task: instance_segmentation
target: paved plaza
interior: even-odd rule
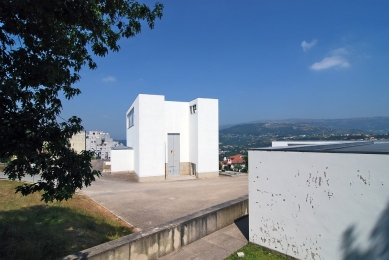
[[[248,194],[248,176],[244,175],[235,177],[223,176],[212,179],[201,179],[142,183],[134,182],[129,175],[113,175],[109,173],[104,173],[101,178],[93,182],[91,186],[83,189],[83,193],[118,216],[125,221],[139,230],[144,230],[210,207]]]

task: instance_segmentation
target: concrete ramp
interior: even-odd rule
[[[63,258],[67,260],[80,259],[153,259],[157,259],[163,256],[178,250],[185,246],[232,224],[238,219],[248,214],[248,196],[244,196],[237,199],[232,200],[200,211],[155,227],[114,240]]]

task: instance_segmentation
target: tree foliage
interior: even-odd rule
[[[239,172],[242,168],[243,167],[239,164],[235,164],[237,165],[234,165],[233,170],[237,172]]]
[[[248,159],[248,155],[245,155],[241,158],[244,160],[245,164],[245,168],[248,173],[248,164],[249,160]]]
[[[94,69],[98,66],[93,60],[93,55],[104,56],[110,51],[119,51],[118,39],[132,37],[141,32],[142,22],[153,28],[155,20],[162,17],[163,4],[157,3],[152,10],[148,6],[129,0],[49,0],[45,1],[25,0],[5,0],[0,2],[0,141],[0,158],[16,158],[9,163],[5,170],[10,179],[20,179],[27,174],[32,175],[41,174],[42,181],[32,184],[26,184],[16,189],[24,195],[43,190],[42,199],[46,201],[69,199],[75,191],[91,184],[100,173],[91,169],[91,152],[85,151],[80,154],[75,153],[70,147],[69,138],[74,134],[82,130],[81,119],[74,116],[66,120],[60,118],[62,107],[59,93],[69,100],[82,92],[72,85],[81,79],[79,73],[83,67]]]

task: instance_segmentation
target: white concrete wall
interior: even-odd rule
[[[249,206],[250,210],[249,227],[249,241],[301,259],[389,259],[389,156],[380,154],[355,154],[267,151],[249,151]]]
[[[158,95],[145,95],[143,94],[138,96],[139,100],[139,116],[137,120],[135,117],[135,124],[139,124],[139,145],[138,149],[139,157],[138,156],[139,169],[137,173],[139,177],[165,176],[165,142],[164,107],[164,96]]]
[[[126,113],[127,139],[127,146],[134,148],[134,172],[140,177],[164,176],[165,172],[164,161],[165,146],[164,141],[164,96],[158,95],[149,95],[141,94],[140,93]],[[129,128],[127,116],[132,109],[134,109],[134,125]]]
[[[198,114],[196,110],[196,113],[189,114],[189,137],[190,135],[189,144],[189,154],[190,162],[196,165],[195,174],[198,172],[198,168],[197,170],[198,164]],[[196,99],[189,102],[189,106],[197,105],[197,99]]]
[[[134,152],[133,156],[134,164],[134,171],[139,177],[139,96],[138,96],[130,107],[126,113],[126,146],[133,148]],[[127,116],[133,108],[134,110],[134,124],[135,125],[130,128],[129,127]]]
[[[218,105],[218,99],[197,98],[197,124],[198,122],[197,131],[197,157],[198,163],[197,170],[199,173],[204,172],[218,172],[219,168],[219,160],[218,156],[219,148],[219,134]]]
[[[168,133],[180,133],[180,162],[189,162],[189,102],[179,102],[165,101],[165,140],[164,138],[165,146],[165,161],[167,164],[168,160],[167,152],[168,146],[168,141],[167,139]]]
[[[111,172],[135,171],[134,170],[134,150],[126,149],[124,150],[111,150],[111,159],[110,163],[111,167]]]
[[[196,167],[195,171],[198,172],[198,168],[197,170],[198,164],[198,114],[196,110],[196,113],[189,114],[189,133],[190,137],[189,142],[189,149],[190,162],[196,165],[195,167]],[[197,99],[196,99],[189,102],[189,106],[197,105]]]

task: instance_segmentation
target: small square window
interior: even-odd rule
[[[190,112],[191,114],[195,114],[197,109],[196,107],[196,103],[195,105],[190,106]]]
[[[134,107],[129,113],[127,116],[128,124],[128,128],[132,128],[130,127],[134,126]]]

